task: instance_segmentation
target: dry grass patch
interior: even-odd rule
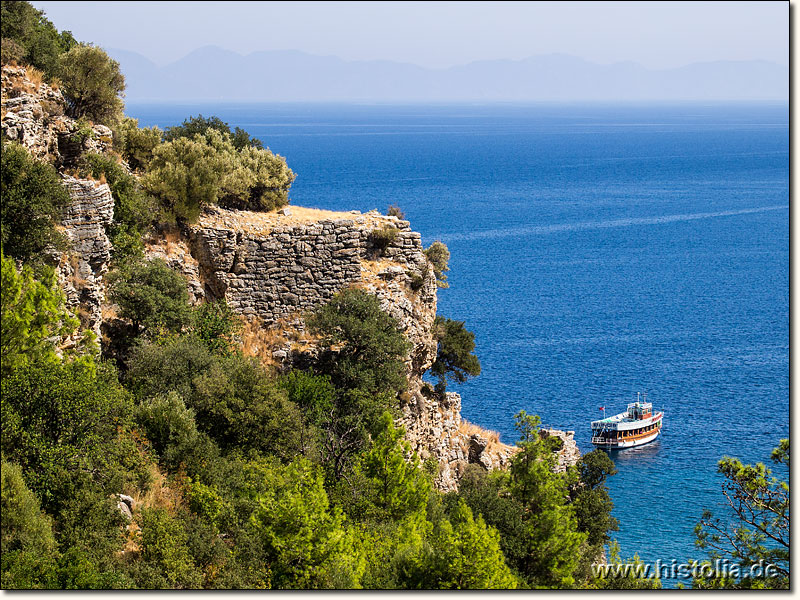
[[[234,230],[261,235],[267,235],[276,227],[289,227],[319,222],[346,219],[352,220],[363,219],[362,225],[377,228],[384,227],[390,224],[387,217],[375,213],[339,212],[293,205],[286,205],[289,215],[284,215],[281,211],[265,212],[230,210],[214,206],[202,214],[198,222],[199,227],[234,229]]]
[[[180,231],[176,229],[172,230],[173,229],[164,232],[163,238],[167,255],[173,254],[172,253],[175,245],[182,242]]]
[[[149,467],[150,475],[150,484],[146,491],[139,490],[135,491],[131,496],[133,498],[136,511],[140,511],[143,508],[155,508],[164,509],[173,514],[180,507],[185,506],[185,501],[182,487],[178,478],[173,482],[169,482],[167,478],[160,470],[157,465],[153,463]]]
[[[490,444],[500,444],[500,434],[496,431],[483,428],[464,419],[462,419],[459,425],[459,433],[466,435],[468,437],[474,435],[478,435],[488,440]]]
[[[38,69],[29,65],[26,69],[26,76],[29,81],[34,87],[34,91],[38,91],[44,80],[44,74]]]
[[[500,435],[497,431],[485,429],[478,425],[474,424],[462,419],[459,426],[459,434],[463,435],[462,439],[466,441],[473,435],[477,435],[487,440],[487,445],[483,452],[491,454],[496,454],[500,453],[505,454],[514,452],[516,447],[504,443],[500,441]]]
[[[303,352],[309,350],[318,342],[318,338],[297,328],[296,324],[300,317],[300,314],[292,314],[272,324],[266,324],[259,317],[239,317],[243,325],[239,334],[243,354],[257,358],[266,366],[277,366],[277,361],[273,358],[272,353],[289,345],[293,351]]]

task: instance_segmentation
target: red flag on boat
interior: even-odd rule
[[[605,407],[600,407],[599,410],[605,410]]]

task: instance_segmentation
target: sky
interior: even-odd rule
[[[320,55],[332,55],[348,60],[390,60],[434,68],[445,68],[478,60],[519,59],[550,53],[565,53],[603,64],[631,60],[653,69],[670,68],[701,61],[759,59],[789,65],[789,2],[783,1],[723,2],[226,2],[78,2],[32,1],[60,29],[71,30],[77,39],[105,47],[139,52],[160,66],[177,60],[198,47],[214,45],[243,54],[261,50],[298,50]]]

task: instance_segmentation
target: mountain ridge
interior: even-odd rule
[[[634,61],[624,61],[603,65],[570,54],[556,53],[532,56],[521,60],[503,59],[483,60],[441,69],[388,60],[347,60],[334,56],[315,55],[296,50],[263,50],[244,55],[209,44],[198,48],[177,60],[162,66],[133,51],[108,48],[109,55],[119,61],[128,83],[127,96],[129,101],[262,101],[286,102],[330,101],[414,102],[479,101],[483,102],[530,101],[787,101],[789,91],[789,67],[763,60],[734,61],[730,60],[696,62],[670,69],[650,69]]]

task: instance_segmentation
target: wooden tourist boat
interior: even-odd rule
[[[619,449],[637,447],[654,441],[659,435],[663,420],[663,412],[653,413],[651,403],[646,402],[646,393],[642,401],[640,394],[635,403],[628,404],[626,412],[591,422],[592,436],[591,441],[594,446],[606,449]]]

